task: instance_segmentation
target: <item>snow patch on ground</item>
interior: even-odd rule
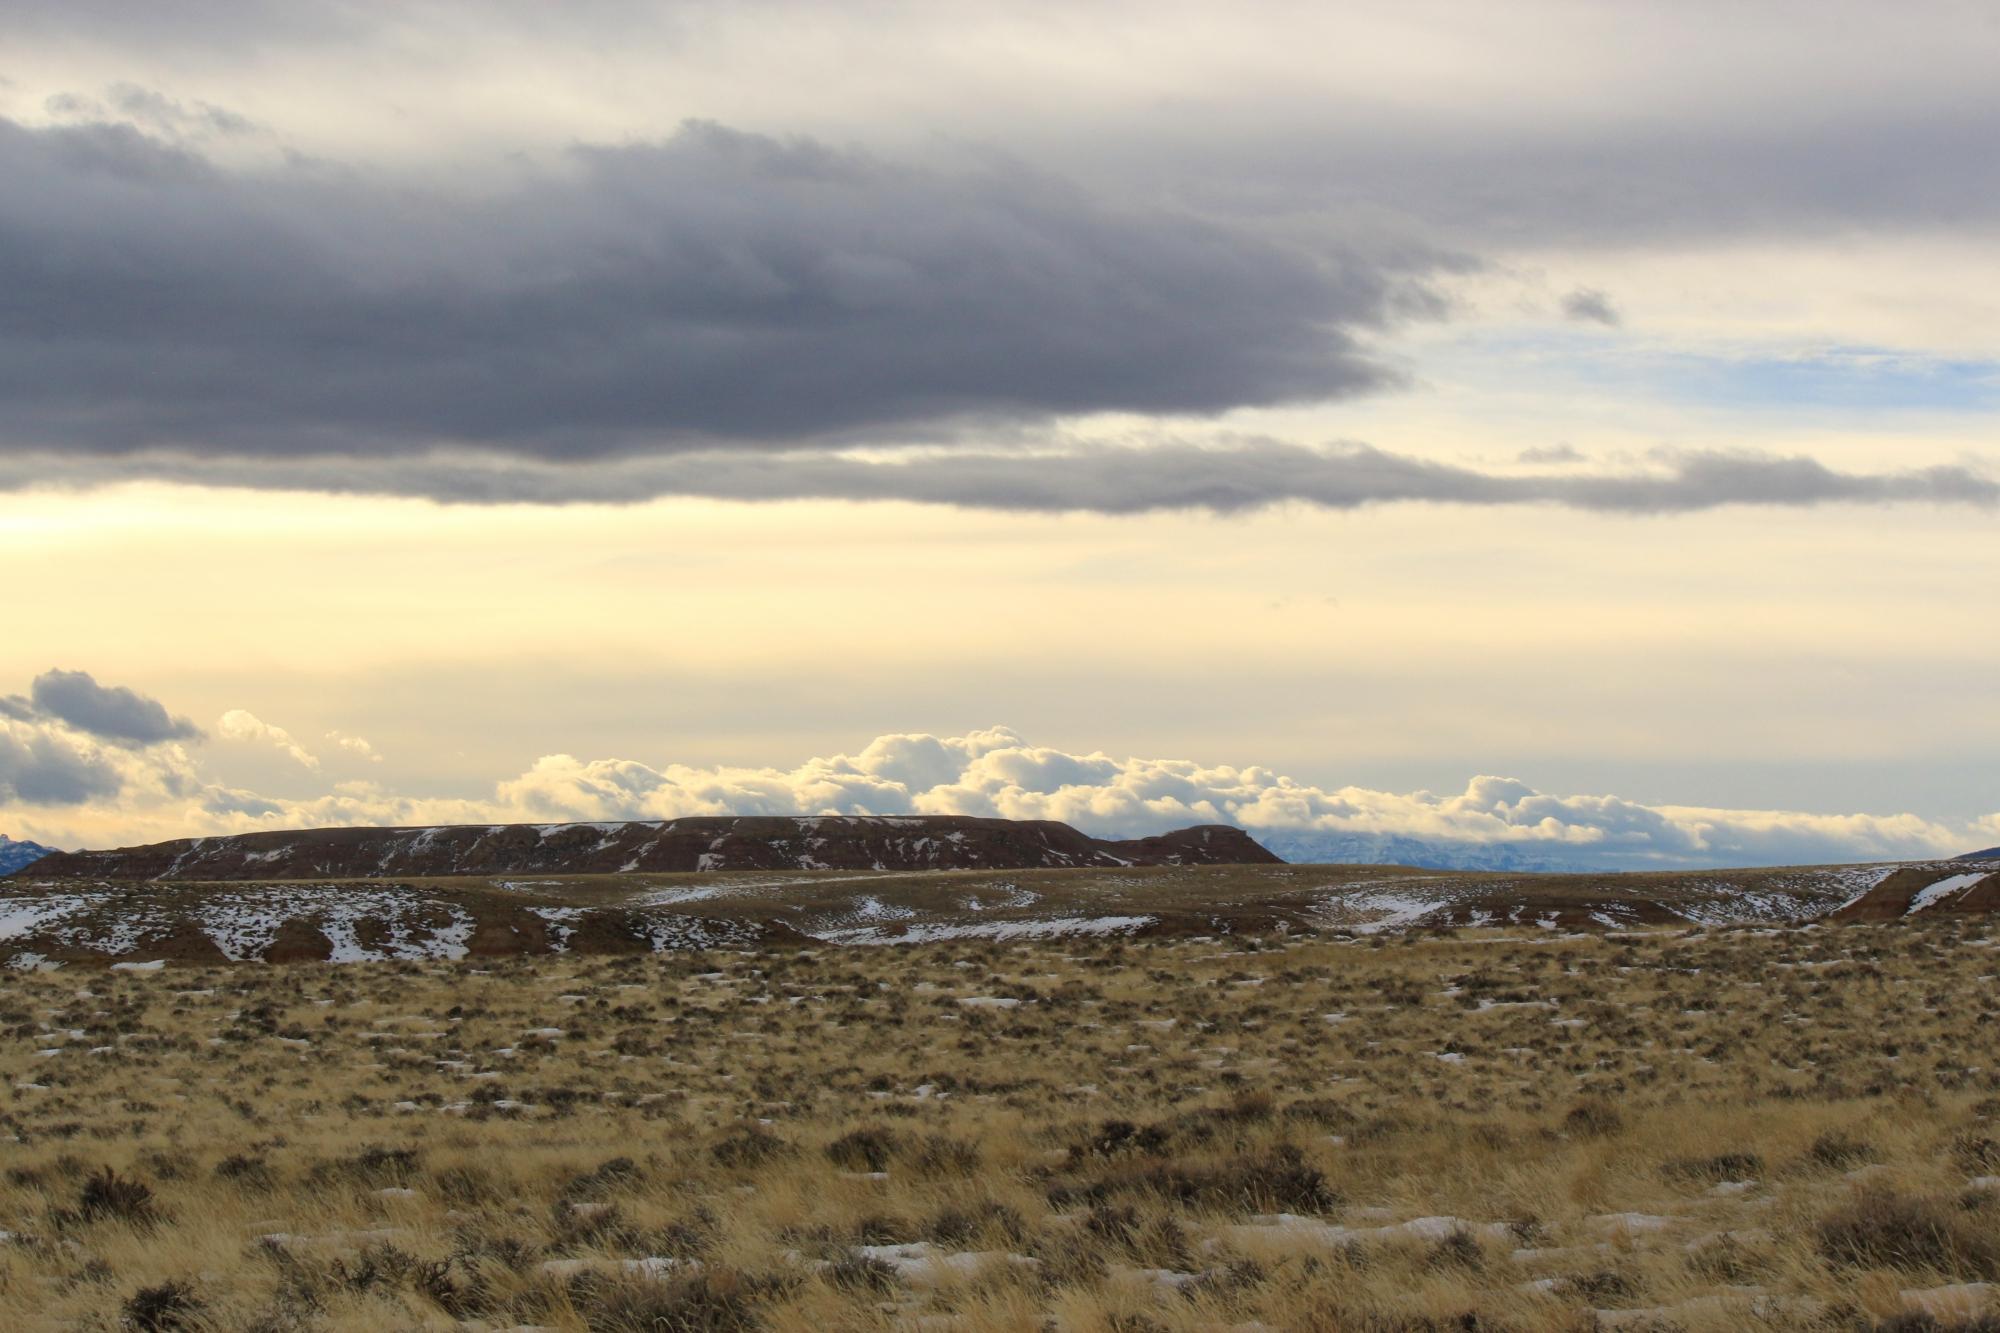
[[[1383,1226],[1354,1228],[1292,1213],[1254,1216],[1249,1224],[1224,1227],[1222,1233],[1234,1240],[1256,1242],[1277,1239],[1300,1240],[1337,1249],[1355,1242],[1405,1240],[1437,1241],[1459,1233],[1491,1239],[1504,1239],[1514,1234],[1508,1222],[1476,1223],[1452,1216],[1425,1216]]]
[[[1991,871],[1957,874],[1934,882],[1920,891],[1912,901],[1909,911],[1913,913],[1925,910],[1953,896],[1986,878]]]
[[[630,905],[637,908],[670,906],[713,898],[727,891],[724,885],[709,884],[697,886],[678,886],[653,890],[636,896],[630,900]]]
[[[569,939],[575,934],[575,927],[569,923],[587,915],[587,909],[572,907],[529,907],[528,911],[548,924],[554,952],[567,952]]]
[[[905,1244],[857,1246],[852,1252],[856,1258],[881,1264],[893,1271],[903,1283],[917,1285],[932,1285],[958,1278],[970,1278],[991,1265],[1001,1264],[1033,1270],[1040,1267],[1039,1261],[1029,1257],[1001,1251],[951,1252],[929,1242],[921,1241]]]
[[[0,899],[0,942],[36,933],[45,927],[84,910],[93,904],[92,900],[81,895],[64,894],[30,899],[18,898]]]
[[[316,925],[333,945],[330,962],[438,959],[455,960],[463,958],[477,922],[456,905],[418,900],[393,891],[348,891],[329,896]],[[362,924],[370,923],[387,937],[375,946],[364,945],[359,938]],[[432,926],[427,919],[442,911],[448,915],[445,924]]]
[[[1383,894],[1368,899],[1362,909],[1381,914],[1372,919],[1349,927],[1356,934],[1371,934],[1402,929],[1419,923],[1432,913],[1445,905],[1439,901],[1393,894]]]
[[[1153,916],[1106,916],[1100,917],[1018,920],[928,924],[904,927],[900,934],[872,926],[840,928],[818,932],[815,937],[825,942],[844,945],[913,944],[952,940],[986,939],[991,940],[1044,939],[1066,936],[1130,934],[1154,922]]]
[[[285,921],[298,914],[296,904],[275,897],[233,894],[200,904],[194,913],[197,924],[227,958],[233,961],[261,958],[272,945]]]

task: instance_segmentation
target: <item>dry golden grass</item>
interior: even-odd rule
[[[7,1041],[0,1214],[0,1328],[374,1329],[378,1328],[1119,1330],[1973,1327],[1991,1293],[1971,1284],[2000,1279],[2000,1193],[1973,1182],[2000,1174],[1992,941],[1982,921],[1558,939],[1544,932],[1331,939],[1060,940],[505,962],[263,966],[12,974],[0,986]]]

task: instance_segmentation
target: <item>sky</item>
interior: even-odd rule
[[[297,825],[913,811],[1060,818],[1114,836],[1215,819],[1269,834],[1400,836],[1522,849],[1609,867],[1819,862],[1946,854],[2000,842],[2000,461],[1999,10],[1974,2],[1129,3],[256,3],[15,0],[0,31],[0,834],[77,847]]]

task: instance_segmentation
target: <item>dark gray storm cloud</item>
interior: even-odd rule
[[[795,500],[898,501],[1004,511],[1122,515],[1167,511],[1247,512],[1291,502],[1341,510],[1396,503],[1558,507],[1608,514],[1675,514],[1735,506],[1797,507],[1915,503],[2000,508],[2000,483],[1975,467],[1951,465],[1885,472],[1846,472],[1808,458],[1749,453],[1662,453],[1645,466],[1614,472],[1578,470],[1579,454],[1550,452],[1554,472],[1490,471],[1355,445],[1318,449],[1265,439],[1218,448],[1171,441],[1139,447],[1076,447],[1059,452],[901,451],[865,457],[833,452],[710,451],[601,461],[591,466],[479,456],[378,459],[225,459],[164,455],[111,458],[0,458],[0,491],[52,485],[86,487],[138,476],[179,483],[415,497],[471,504],[632,503],[663,497],[698,497],[750,502]]]
[[[74,806],[119,795],[135,775],[143,775],[143,783],[171,796],[185,795],[191,786],[182,752],[165,746],[167,742],[201,738],[202,732],[187,718],[171,715],[159,701],[126,687],[100,685],[89,672],[55,669],[34,678],[28,694],[0,695],[0,805]]]
[[[483,191],[430,189],[327,169],[237,174],[125,125],[0,125],[0,450],[114,454],[159,447],[236,457],[393,456],[448,443],[538,459],[580,459],[695,447],[940,434],[965,421],[1001,426],[1096,410],[1196,413],[1355,394],[1395,380],[1357,340],[1421,303],[1416,274],[1379,262],[1299,250],[1184,215],[1116,208],[1065,182],[974,153],[953,172],[912,168],[805,140],[779,140],[693,123],[659,144],[575,148],[561,164]]]
[[[0,729],[0,804],[78,805],[96,799],[116,795],[122,788],[122,779],[114,767],[58,735],[35,731],[15,732]]]
[[[1379,135],[1363,118],[1282,125],[1257,143],[1157,140],[1113,147],[1123,154],[1102,164],[1117,181],[1172,181],[1173,197],[1217,214],[1261,210],[1332,218],[1383,210],[1422,224],[1428,233],[1487,254],[1523,246],[1597,247],[1710,242],[1722,238],[1815,240],[1856,234],[1950,233],[1991,226],[2000,216],[2000,173],[1969,168],[2000,132],[2000,97],[1966,105],[1829,105],[1786,119],[1745,110],[1741,117],[1704,123],[1668,120],[1635,127],[1616,118],[1558,128],[1452,119],[1442,124],[1402,123]]]
[[[10,710],[29,705],[32,716],[56,719],[81,732],[122,746],[140,747],[178,740],[199,738],[203,733],[188,718],[171,716],[160,702],[126,687],[100,685],[88,672],[54,669],[34,679],[28,701],[15,696],[9,703]],[[23,714],[9,711],[10,717]]]
[[[579,102],[702,108],[718,97],[744,120],[767,124],[760,104],[784,106],[785,125],[902,132],[912,120],[968,141],[998,143],[1118,196],[1186,199],[1204,210],[1263,217],[1393,211],[1485,253],[1509,244],[1630,244],[1636,241],[1990,227],[2000,215],[2000,174],[1984,168],[2000,127],[2000,26],[1977,0],[1894,7],[1857,0],[1681,0],[1590,6],[1563,0],[1520,0],[1499,23],[1477,2],[1413,7],[1390,0],[1255,6],[1232,21],[1220,7],[1196,7],[1172,25],[1132,0],[998,6],[976,0],[850,4],[778,0],[732,5],[625,0],[428,0],[419,6],[208,0],[9,0],[5,22],[26,66],[44,52],[95,60],[108,77],[150,65],[191,107],[193,90],[257,95],[261,73],[312,57],[357,100],[391,101],[418,133],[441,97],[457,122],[468,89],[517,105],[545,95],[552,119]],[[816,60],[836,65],[809,99],[794,96]],[[705,93],[708,75],[734,76],[741,88]],[[982,48],[954,29],[997,36]]]

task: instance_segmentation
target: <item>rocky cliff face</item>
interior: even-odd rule
[[[33,864],[36,877],[206,881],[743,870],[897,870],[1010,869],[1131,865],[1265,864],[1280,861],[1242,831],[1228,826],[1198,826],[1129,842],[1094,839],[1063,823],[948,816],[700,817],[660,822],[321,829],[190,839],[117,850],[52,854]]]

